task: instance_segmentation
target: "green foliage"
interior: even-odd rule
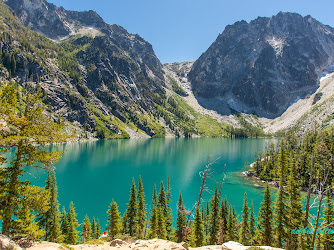
[[[137,208],[138,206],[136,197],[136,193],[137,193],[134,179],[132,179],[132,185],[130,191],[129,201],[127,205],[128,205],[128,207],[126,211],[126,217],[123,219],[126,220],[126,228],[124,228],[124,232],[129,234],[130,236],[134,236],[136,232],[137,222]]]
[[[65,243],[72,244],[74,245],[78,243],[79,238],[77,229],[79,226],[78,222],[76,218],[77,214],[76,214],[73,202],[71,202],[69,208],[69,210],[67,214],[68,227],[67,228],[67,233],[65,236]]]
[[[16,148],[16,153],[14,158],[8,166],[0,168],[0,176],[2,184],[0,187],[2,195],[1,207],[3,222],[3,233],[9,235],[11,229],[15,229],[12,214],[19,213],[16,200],[20,198],[20,189],[29,184],[20,180],[21,176],[26,172],[26,167],[32,167],[45,169],[49,170],[54,163],[60,158],[62,152],[48,152],[37,146],[49,143],[65,142],[67,137],[62,130],[63,124],[54,123],[49,117],[45,116],[41,96],[41,92],[32,89],[31,92],[21,93],[24,97],[19,99],[17,98],[18,94],[14,83],[4,83],[0,87],[0,119],[6,124],[6,128],[1,129],[0,140],[0,146]],[[0,163],[6,162],[6,156],[2,155],[9,149],[5,148],[0,150],[2,160]],[[1,124],[1,128],[5,126]]]
[[[137,237],[142,238],[144,238],[145,233],[146,217],[146,213],[145,196],[141,176],[139,176],[138,188],[137,197],[138,206],[137,215],[137,231],[136,233]]]
[[[202,219],[199,206],[198,205],[196,209],[195,216],[192,231],[192,236],[194,240],[194,245],[195,247],[199,247],[203,245],[204,241],[204,236],[203,231],[204,231]]]
[[[242,218],[240,231],[240,235],[239,240],[240,238],[240,243],[244,245],[248,245],[251,237],[250,236],[250,228],[248,218],[249,220],[249,209],[247,201],[247,194],[245,193],[243,208],[242,213]]]
[[[108,234],[111,239],[114,239],[115,235],[116,235],[122,232],[122,224],[120,214],[118,210],[118,206],[116,202],[113,199],[112,201],[107,212],[108,216],[108,220],[107,229]]]
[[[218,240],[219,224],[220,224],[219,204],[220,202],[218,194],[217,183],[215,187],[215,192],[211,200],[211,209],[209,223],[209,233],[210,237],[209,240],[209,244],[214,245],[212,244],[217,244]]]
[[[265,245],[269,245],[272,244],[273,240],[273,216],[272,207],[271,196],[268,184],[264,193],[263,201],[261,204],[258,216],[258,224],[256,232],[256,243]]]
[[[184,236],[183,231],[183,230],[186,225],[185,206],[184,208],[183,201],[183,200],[181,192],[180,193],[177,206],[177,212],[176,229],[176,241],[179,242],[183,241]]]

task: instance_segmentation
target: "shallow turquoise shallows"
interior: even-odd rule
[[[256,187],[253,182],[246,179],[240,174],[244,169],[245,161],[252,162],[256,152],[262,151],[267,144],[278,142],[274,139],[237,139],[220,138],[166,139],[111,140],[50,146],[50,150],[66,150],[61,159],[56,165],[56,174],[59,190],[59,203],[67,209],[71,200],[74,203],[80,224],[87,213],[91,220],[92,217],[99,218],[103,230],[107,220],[106,212],[112,199],[116,201],[122,214],[126,208],[129,197],[129,191],[133,177],[137,186],[139,174],[143,180],[147,208],[151,208],[152,189],[155,183],[159,191],[161,179],[164,183],[166,189],[167,177],[170,176],[172,191],[172,201],[171,206],[173,210],[175,220],[177,199],[181,190],[187,210],[190,210],[198,198],[201,182],[200,172],[204,169],[208,156],[212,155],[211,162],[218,158],[217,163],[212,166],[211,179],[207,179],[207,190],[203,195],[203,202],[207,201],[212,194],[215,184],[214,179],[220,181],[225,168],[226,178],[223,189],[223,196],[227,196],[229,202],[235,206],[237,213],[241,214],[244,193],[247,192],[249,201],[253,200],[256,214],[262,200],[263,187]],[[33,169],[34,178],[29,175],[24,176],[36,185],[44,186],[46,175],[42,170],[38,173]]]

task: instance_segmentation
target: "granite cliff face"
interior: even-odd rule
[[[321,23],[309,16],[303,17],[295,13],[281,13],[270,18],[264,18],[260,17],[250,22],[242,21],[226,27],[224,31],[201,57],[196,61],[188,75],[195,95],[204,107],[215,110],[222,114],[229,114],[234,112],[253,113],[262,117],[273,118],[281,115],[292,103],[314,92],[318,88],[320,72],[324,72],[334,61],[334,29]]]

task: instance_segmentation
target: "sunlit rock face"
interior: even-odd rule
[[[317,89],[319,81],[319,73],[329,70],[328,66],[332,65],[334,60],[334,29],[321,23],[309,16],[304,17],[295,13],[281,13],[269,18],[260,17],[248,23],[242,20],[226,27],[224,31],[209,48],[194,64],[188,76],[195,94],[201,104],[207,108],[215,110],[223,114],[229,114],[234,111],[248,113],[254,113],[259,116],[271,118],[279,116],[295,101],[313,92]]]

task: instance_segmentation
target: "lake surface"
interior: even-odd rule
[[[60,209],[64,206],[68,209],[70,201],[74,202],[80,224],[87,213],[91,220],[92,217],[99,218],[103,230],[107,220],[106,212],[112,198],[118,203],[121,214],[126,210],[132,178],[135,178],[137,187],[139,174],[143,180],[146,203],[150,207],[154,183],[159,189],[161,179],[166,187],[168,175],[170,177],[172,190],[172,201],[171,206],[173,210],[175,220],[177,199],[181,190],[186,208],[190,210],[198,198],[198,195],[202,180],[199,173],[204,169],[208,156],[212,155],[212,161],[218,158],[217,163],[212,166],[212,179],[207,180],[208,191],[203,194],[204,202],[211,197],[215,183],[213,179],[219,181],[225,170],[226,178],[223,189],[223,196],[227,196],[229,202],[235,205],[237,213],[241,214],[244,193],[247,192],[249,202],[253,199],[256,214],[262,200],[263,187],[255,187],[253,182],[246,179],[239,174],[244,170],[245,161],[252,162],[255,156],[255,152],[262,151],[267,144],[277,142],[277,139],[241,139],[219,138],[195,138],[191,139],[180,138],[138,139],[111,140],[48,146],[52,150],[66,150],[62,158],[56,165],[56,174],[59,191],[59,201],[61,205]],[[24,176],[36,185],[45,186],[46,173],[40,170],[38,174],[32,169],[35,179],[29,175]]]

